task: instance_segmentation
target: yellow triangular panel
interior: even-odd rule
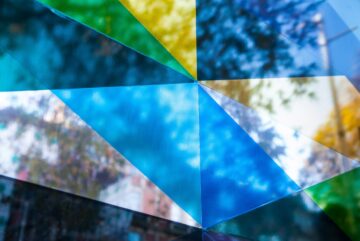
[[[162,44],[187,70],[195,79],[197,77],[196,68],[196,0],[182,0],[178,1],[172,0],[144,0],[140,1],[136,0],[119,0]]]

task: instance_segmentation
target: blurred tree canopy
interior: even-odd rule
[[[0,109],[0,122],[4,129],[14,126],[16,131],[12,136],[13,140],[6,140],[11,143],[13,151],[13,161],[18,163],[17,174],[19,178],[42,185],[48,186],[93,198],[97,197],[100,191],[115,182],[122,177],[122,168],[126,160],[99,136],[87,126],[81,122],[79,118],[68,108],[58,100],[50,95],[40,95],[29,100],[30,111],[22,105]],[[26,145],[20,146],[25,141],[31,143],[25,151]]]
[[[352,98],[345,104],[341,108],[341,115],[342,121],[344,128],[345,134],[346,148],[344,151],[346,156],[356,159],[356,158],[360,158],[360,98],[358,93],[354,93],[355,90],[350,93]],[[334,123],[335,117],[334,118],[335,113],[333,112],[329,115],[329,119],[324,121],[324,123],[318,130],[314,137],[315,140],[329,147],[336,149],[338,144],[337,139],[338,134],[336,128],[336,123]]]

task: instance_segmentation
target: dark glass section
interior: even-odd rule
[[[247,238],[241,237],[236,237],[229,235],[224,234],[222,233],[218,233],[210,231],[203,231],[203,235],[202,240],[205,241],[249,241],[252,240]]]
[[[335,223],[353,240],[360,240],[360,231],[359,227],[360,221],[360,197],[359,193],[360,187],[360,168],[348,172],[306,189],[306,191],[313,199]]]
[[[163,65],[132,50],[90,29],[83,25],[71,20],[33,0],[0,0],[0,50],[4,51],[26,69],[38,81],[23,80],[17,77],[16,72],[3,75],[0,84],[0,90],[39,89],[50,89],[124,85],[137,85],[167,83],[192,82],[192,80]],[[9,62],[3,60],[3,53],[0,57],[1,65],[5,65]],[[19,84],[18,80],[27,82]]]
[[[333,241],[344,241],[349,239],[331,219],[317,206],[305,192],[299,192],[280,200],[264,206],[245,214],[216,225],[210,229],[218,232],[222,232],[233,235],[237,235],[249,237],[256,240],[309,240],[320,241],[324,240]]]
[[[198,230],[192,233],[176,239],[172,241],[201,241],[199,240],[206,241],[250,241],[251,239],[241,237],[237,237],[221,233],[211,232],[213,231],[202,230]]]
[[[0,205],[1,209],[0,226],[0,239],[9,241],[58,240],[74,241],[87,240],[95,240],[108,241],[112,240],[127,241],[151,241],[155,240],[166,241],[195,232],[197,228],[192,227],[136,212],[131,211],[61,192],[28,183],[7,178],[0,176]]]
[[[181,237],[177,238],[174,240],[172,241],[201,241],[202,239],[202,235],[203,231],[201,230],[196,230],[195,232],[185,235]]]

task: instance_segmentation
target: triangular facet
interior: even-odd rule
[[[36,78],[38,82],[32,83],[24,82],[24,89],[50,89],[107,86],[128,85],[162,84],[171,83],[186,83],[193,82],[193,80],[163,65],[92,30],[81,24],[58,15],[53,11],[34,0],[27,1],[21,0],[17,1],[3,0],[2,7],[4,11],[0,13],[0,48],[11,56]]]
[[[23,68],[21,64],[18,62],[11,56],[4,51],[0,51],[0,91],[17,90],[25,90],[29,88],[29,86],[43,86],[43,84],[35,79],[27,70]]]
[[[79,22],[86,25],[127,46],[163,64],[168,66],[185,75],[190,76],[186,70],[179,63],[158,41],[118,0],[111,0],[92,1],[84,0],[77,1],[69,0],[41,0],[39,1]]]
[[[164,46],[187,70],[196,79],[196,0],[191,0],[174,1],[158,0],[155,1],[151,0],[141,1],[131,0],[119,0]]]
[[[270,116],[280,124],[287,126],[312,139],[330,148],[332,148],[350,158],[356,159],[358,156],[358,147],[359,143],[358,132],[358,127],[360,124],[360,94],[356,88],[352,85],[346,77],[340,76],[329,76],[328,77],[300,78],[249,79],[243,80],[203,81],[202,84],[227,96],[246,106],[250,107],[259,112]],[[345,134],[341,143],[339,134],[342,132]],[[342,126],[343,131],[337,131],[339,125]],[[336,112],[336,106],[339,106],[339,113]]]
[[[200,137],[201,175],[202,207],[203,213],[202,226],[208,227],[214,224],[249,211],[257,207],[285,196],[300,189],[281,169],[248,135],[200,86],[199,88]]]
[[[347,236],[311,199],[303,190],[272,203],[265,205],[245,214],[239,216],[216,225],[209,229],[212,230],[236,236],[245,236],[251,238],[251,240],[311,240],[318,241],[327,240],[331,241],[346,240],[350,240]]]
[[[97,200],[113,205],[191,225],[196,223],[193,219],[127,160],[89,127],[50,91],[24,91],[22,92],[7,92],[0,93],[1,102],[0,107],[0,174],[10,177]]]
[[[200,222],[201,216],[200,193],[200,170],[198,129],[197,84],[178,84],[176,85],[155,85],[130,87],[81,89],[54,91],[68,106],[117,150],[122,154],[182,208],[188,212],[196,221]]]
[[[333,150],[326,147],[300,134],[295,130],[279,124],[274,121],[266,114],[260,113],[233,100],[217,92],[206,87],[203,87],[206,91],[233,119],[251,138],[275,161],[300,187],[305,188],[321,182],[332,177],[360,166],[359,162],[355,160],[351,160]]]
[[[360,21],[357,15],[357,14],[360,10],[360,2],[356,0],[349,0],[345,2],[344,2],[340,0],[328,0],[327,2],[336,12],[346,24],[349,29],[354,29],[354,33],[360,41]]]
[[[360,196],[359,192],[360,188],[360,168],[356,169],[338,176],[334,178],[306,189],[306,193],[310,195],[312,198],[334,222],[353,240],[360,240],[360,234],[359,226],[360,220]]]

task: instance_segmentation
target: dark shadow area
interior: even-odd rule
[[[6,241],[14,240],[18,241],[47,240],[64,240],[68,241],[93,240],[145,241],[160,240],[171,240],[177,237],[192,233],[197,230],[196,228],[120,208],[57,191],[32,184],[7,178],[0,176],[1,224],[1,233]]]

